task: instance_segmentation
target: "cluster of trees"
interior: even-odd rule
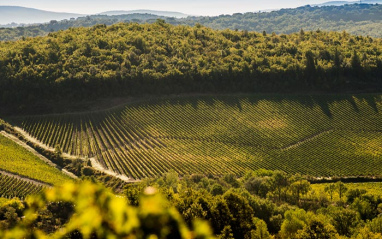
[[[95,15],[74,19],[59,21],[51,21],[50,23],[20,27],[0,29],[0,41],[6,41],[15,40],[25,37],[43,36],[54,31],[65,30],[74,27],[88,27],[100,24],[111,25],[120,22],[153,23],[157,19],[162,19],[174,25],[188,25],[193,26],[198,23],[216,29],[223,29],[274,32],[280,34],[286,34],[298,32],[301,29],[308,30],[341,31],[345,30],[352,34],[377,37],[382,37],[381,29],[382,25],[382,5],[360,4],[352,4],[341,6],[330,6],[316,7],[306,6],[293,9],[282,9],[277,11],[256,13],[250,12],[242,14],[238,13],[231,15],[222,15],[214,17],[190,17],[179,19],[148,14],[130,14],[113,16],[101,15]]]
[[[329,184],[324,192],[315,192],[308,181],[300,175],[288,175],[280,171],[257,170],[249,172],[243,177],[239,179],[229,174],[218,178],[204,175],[190,175],[180,179],[176,172],[170,172],[157,179],[148,179],[138,183],[127,185],[124,196],[115,198],[101,187],[86,182],[76,186],[70,185],[30,199],[23,203],[13,201],[0,209],[0,228],[8,232],[0,231],[0,235],[11,238],[16,233],[27,237],[33,235],[37,237],[48,234],[53,238],[105,238],[112,235],[119,237],[134,236],[141,238],[154,234],[160,238],[190,238],[190,231],[186,228],[192,228],[194,238],[208,238],[213,234],[219,238],[292,238],[380,238],[382,231],[382,198],[359,189],[346,190],[346,185],[341,182]],[[340,195],[340,200],[330,200],[333,194]],[[209,227],[200,221],[209,222]],[[158,195],[155,187],[165,199]],[[22,220],[23,212],[28,212]]]
[[[14,42],[0,42],[0,97],[3,105],[19,105],[48,100],[57,100],[65,98],[82,99],[98,98],[108,96],[179,93],[186,92],[253,92],[307,90],[325,90],[333,91],[346,88],[361,89],[369,88],[376,89],[381,86],[382,72],[382,48],[381,39],[351,35],[347,33],[312,31],[284,35],[228,30],[218,31],[198,25],[192,27],[167,25],[162,19],[152,24],[121,23],[110,26],[100,25],[89,28],[73,28],[69,30],[52,33],[45,37],[30,38]]]

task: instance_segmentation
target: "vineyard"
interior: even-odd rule
[[[55,185],[61,184],[66,181],[71,179],[59,170],[50,166],[36,156],[31,153],[22,147],[18,145],[9,139],[4,137],[0,134],[0,169],[13,173],[24,176],[44,182]]]
[[[230,173],[241,175],[247,170],[261,168],[319,176],[382,175],[382,97],[378,95],[325,95],[315,96],[293,95],[238,95],[236,96],[211,96],[177,97],[133,103],[126,106],[100,112],[71,114],[19,117],[7,119],[13,124],[22,128],[33,137],[52,147],[59,145],[65,153],[85,157],[94,157],[106,168],[133,178],[151,177],[173,169],[181,175],[192,173],[219,175]]]
[[[44,186],[20,179],[16,177],[5,175],[0,173],[0,197],[7,198],[12,198],[17,197],[22,199],[29,195],[34,194],[36,194],[40,192],[47,187],[44,187]]]

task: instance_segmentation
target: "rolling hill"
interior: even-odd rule
[[[179,18],[184,18],[188,16],[190,16],[189,15],[179,12],[162,11],[148,10],[141,9],[141,10],[120,11],[110,11],[99,13],[99,15],[106,15],[110,16],[119,15],[138,14],[148,14],[152,15],[168,17]]]
[[[306,31],[315,31],[318,29],[328,31],[335,31],[340,32],[344,31],[356,35],[382,37],[380,30],[382,26],[382,5],[360,4],[353,4],[341,6],[328,6],[316,7],[307,6],[291,9],[283,9],[276,11],[268,12],[236,14],[230,15],[223,15],[215,17],[190,17],[184,20],[183,24],[193,25],[196,22],[214,29],[235,29],[261,32],[265,31],[269,33],[285,34],[297,32],[303,29]]]
[[[22,23],[26,24],[50,22],[52,20],[57,20],[57,21],[65,19],[76,18],[84,15],[82,14],[67,13],[46,11],[30,8],[21,7],[15,6],[0,6],[0,25],[4,25],[12,23]]]
[[[326,6],[342,6],[348,4],[361,4],[359,3],[366,4],[382,4],[382,0],[364,0],[362,1],[331,1],[319,4],[311,4],[311,6],[321,6],[319,7]]]
[[[353,4],[342,6],[327,6],[317,7],[306,6],[294,9],[284,9],[268,12],[250,12],[242,14],[224,15],[213,17],[203,17],[189,16],[186,18],[174,18],[174,13],[168,13],[173,17],[158,16],[153,14],[160,14],[165,15],[165,12],[158,12],[148,11],[152,14],[142,13],[112,12],[111,14],[118,14],[122,13],[125,15],[97,15],[84,17],[80,17],[75,20],[66,20],[38,25],[19,28],[8,28],[0,29],[0,41],[15,40],[25,37],[43,36],[53,31],[64,30],[73,27],[87,27],[102,24],[110,25],[121,22],[153,23],[158,19],[162,19],[171,24],[176,25],[186,25],[193,26],[198,23],[211,28],[223,30],[223,29],[242,30],[262,32],[265,31],[269,33],[287,34],[297,32],[303,29],[307,31],[315,31],[318,29],[328,31],[346,32],[356,35],[382,37],[381,29],[382,27],[382,5],[361,4]]]

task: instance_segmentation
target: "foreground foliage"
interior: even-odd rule
[[[357,188],[347,190],[347,185],[339,181],[333,184],[333,191],[318,192],[312,189],[310,183],[301,175],[289,175],[279,171],[258,170],[247,172],[243,178],[236,178],[231,173],[221,177],[209,178],[201,174],[187,175],[180,180],[178,175],[173,171],[155,179],[147,179],[141,182],[128,185],[123,196],[115,196],[100,186],[85,181],[78,185],[67,184],[39,195],[31,197],[24,203],[14,200],[4,203],[0,209],[0,237],[5,238],[210,238],[212,232],[217,238],[253,238],[270,239],[275,237],[284,239],[291,238],[380,238],[382,230],[382,198]],[[337,195],[347,195],[339,199],[330,199],[330,193]],[[26,218],[20,218],[24,214]],[[191,232],[188,228],[193,228]]]
[[[0,231],[1,238],[117,238],[211,238],[209,228],[205,223],[200,222],[196,222],[194,231],[192,232],[187,228],[178,212],[165,201],[161,196],[156,193],[154,188],[146,188],[145,195],[141,197],[139,208],[127,205],[126,199],[121,197],[116,196],[102,187],[86,182],[84,182],[79,185],[71,183],[63,185],[62,187],[50,190],[39,196],[32,197],[27,200],[27,205],[28,209],[25,212],[25,218],[13,229],[5,231]],[[55,230],[52,234],[47,235],[42,231],[35,228],[35,221],[41,219],[41,210],[46,210],[55,203],[58,204],[54,210],[58,219],[65,217],[66,221],[62,221],[59,225],[66,224],[59,230]]]

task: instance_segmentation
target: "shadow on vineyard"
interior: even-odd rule
[[[63,152],[80,157],[94,157],[104,167],[115,172],[136,179],[161,175],[171,169],[175,169],[180,175],[195,173],[206,173],[214,175],[222,175],[227,169],[231,174],[242,175],[246,170],[263,168],[272,170],[281,169],[289,173],[299,173],[317,176],[336,176],[380,175],[382,147],[381,140],[382,117],[379,115],[382,108],[380,95],[371,94],[317,95],[292,95],[261,94],[257,95],[206,95],[171,97],[132,103],[115,109],[93,112],[20,117],[10,118],[10,122],[22,128],[33,137],[52,148],[59,146]]]
[[[159,106],[169,104],[178,104],[183,106],[190,105],[197,110],[200,102],[206,105],[213,106],[217,100],[225,105],[233,108],[237,107],[240,112],[242,110],[241,101],[245,100],[254,105],[263,100],[271,101],[275,103],[281,103],[284,101],[296,102],[309,108],[319,106],[323,112],[329,117],[332,115],[329,107],[333,102],[346,101],[353,107],[354,111],[359,112],[359,109],[355,100],[366,102],[377,114],[379,112],[378,105],[382,100],[382,96],[373,94],[341,94],[337,95],[333,94],[328,94],[296,95],[292,94],[288,95],[282,94],[278,95],[272,94],[259,94],[255,95],[237,94],[237,96],[233,95],[221,95],[211,96],[207,95],[195,97],[173,97],[166,100],[159,101],[157,100],[152,100],[146,103],[146,105],[150,105],[155,104]],[[145,102],[140,104],[145,105]]]

